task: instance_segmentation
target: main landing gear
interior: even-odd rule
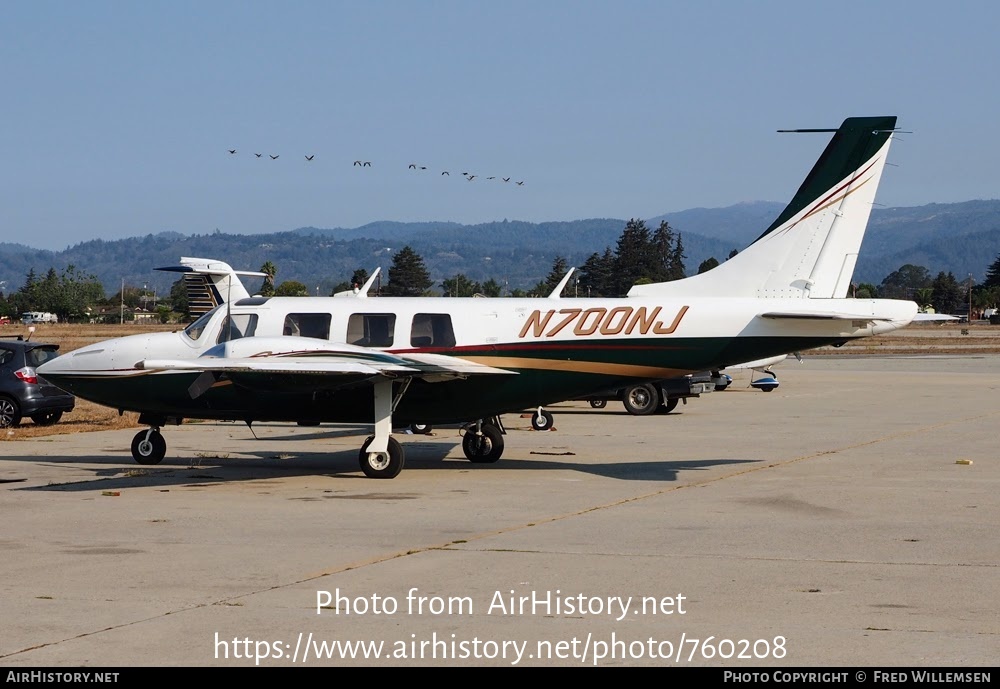
[[[503,435],[505,431],[499,416],[494,416],[487,420],[480,420],[466,425],[463,429],[463,450],[467,458],[474,463],[494,463],[501,458],[504,447]]]
[[[409,385],[409,379],[405,380],[398,391],[393,394],[393,380],[385,379],[374,383],[374,433],[368,437],[359,450],[358,459],[360,468],[368,478],[389,479],[396,477],[402,470],[405,464],[405,452],[403,447],[392,435],[392,414]],[[503,435],[506,433],[499,414],[467,424],[462,429],[462,446],[466,457],[473,463],[494,463],[501,458],[504,447]],[[168,423],[179,424],[182,419],[142,414],[138,421],[151,427],[136,433],[131,444],[132,457],[141,465],[156,465],[165,457],[166,444],[159,427]],[[416,423],[410,427],[414,433],[430,433],[430,424]],[[548,417],[547,423],[551,426],[551,413]]]

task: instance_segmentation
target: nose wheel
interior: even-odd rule
[[[551,430],[554,422],[554,418],[552,413],[539,407],[533,414],[531,418],[531,424],[533,429],[537,431],[544,431]]]
[[[131,444],[131,453],[137,463],[145,465],[156,465],[164,458],[166,450],[166,443],[162,435],[156,427],[138,432],[134,437]]]

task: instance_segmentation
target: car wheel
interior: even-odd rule
[[[656,386],[649,384],[638,385],[630,386],[623,391],[623,403],[626,410],[629,414],[640,416],[648,415],[654,413],[657,408],[661,403],[660,397]]]
[[[55,425],[61,418],[64,412],[60,411],[52,411],[50,412],[41,413],[30,416],[32,420],[36,425],[45,426]]]
[[[18,404],[12,399],[5,397],[0,397],[0,428],[11,428],[19,426],[22,418]]]

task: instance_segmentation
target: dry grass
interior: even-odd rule
[[[24,419],[19,427],[0,431],[0,441],[90,431],[138,427],[138,415],[130,412],[121,415],[114,409],[102,406],[77,398],[77,405],[73,412],[65,414],[57,424],[50,426],[37,426],[29,419]],[[152,324],[137,325],[133,324],[115,325],[80,324],[39,324],[30,340],[58,344],[62,353],[108,339],[135,334],[177,330],[184,326]],[[8,338],[28,335],[26,327],[16,324],[0,326],[0,337]]]

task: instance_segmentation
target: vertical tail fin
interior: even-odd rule
[[[240,275],[264,277],[265,273],[253,271],[237,271],[224,262],[204,258],[182,257],[179,265],[156,268],[161,271],[182,273],[188,295],[189,311],[193,317],[197,317],[221,304],[249,297],[249,293],[239,278]]]
[[[896,124],[896,116],[847,118],[837,130],[819,129],[785,130],[800,132],[835,132],[834,136],[788,205],[771,225],[745,250],[710,271],[677,281],[633,286],[628,296],[665,296],[687,294],[706,296],[747,296],[785,298],[844,298],[847,293]]]

